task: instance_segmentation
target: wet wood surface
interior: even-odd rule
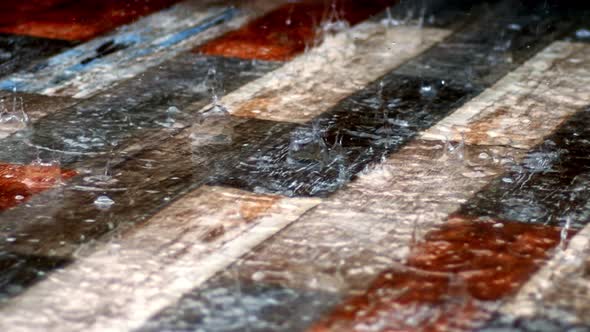
[[[315,331],[515,331],[562,330],[583,331],[588,328],[588,256],[590,252],[587,187],[588,99],[588,13],[550,0],[542,4],[509,0],[482,3],[321,0],[283,1],[93,1],[42,0],[0,4],[0,269],[0,330],[21,331]]]

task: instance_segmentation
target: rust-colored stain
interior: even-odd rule
[[[0,33],[5,33],[74,41],[82,41],[90,39],[119,26],[130,22],[138,18],[169,6],[180,0],[136,0],[132,1],[112,0],[22,0],[20,1],[1,1],[0,6]]]
[[[239,213],[242,218],[248,223],[256,220],[265,215],[280,200],[280,196],[267,196],[252,200],[246,199],[240,201]]]
[[[468,326],[478,317],[487,317],[481,305],[487,301],[496,301],[511,295],[547,260],[552,248],[560,243],[560,228],[512,222],[482,222],[457,218],[427,235],[424,240],[413,249],[403,270],[389,270],[379,275],[364,294],[351,298],[334,310],[327,318],[310,329],[315,332],[336,331],[363,331],[360,327],[377,326],[379,331],[443,331]]]
[[[301,53],[321,37],[320,26],[323,22],[329,22],[337,20],[345,21],[353,25],[379,12],[388,6],[395,4],[398,0],[369,0],[365,1],[345,0],[306,0],[284,5],[264,16],[253,21],[240,29],[228,33],[196,49],[196,51],[204,54],[249,59],[253,59],[273,61],[286,61]]]
[[[204,230],[201,240],[204,242],[212,242],[217,240],[228,231],[241,225],[253,222],[269,214],[269,211],[280,201],[281,197],[277,196],[263,195],[252,196],[247,195],[236,198],[236,209],[231,209],[226,215],[228,216],[221,225],[207,226]],[[237,216],[240,218],[232,218],[232,216]]]
[[[0,164],[0,211],[8,209],[28,200],[33,195],[58,185],[60,181],[69,179],[77,174],[74,170],[63,170],[58,166],[48,165],[28,165]]]

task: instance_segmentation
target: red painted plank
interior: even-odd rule
[[[519,288],[540,266],[548,258],[550,251],[560,242],[560,228],[512,222],[475,222],[464,219],[456,219],[426,235],[423,242],[414,247],[404,267],[383,272],[372,283],[366,293],[349,299],[310,330],[315,332],[338,331],[442,331],[459,329],[472,326],[475,320],[487,317],[484,307],[486,302],[500,300],[515,293]]]
[[[133,1],[109,0],[22,0],[20,1],[3,1],[0,5],[0,33],[5,33],[66,40],[87,40],[134,20],[140,17],[169,6],[180,0],[137,0]]]
[[[59,166],[53,165],[34,164],[28,165],[0,164],[0,211],[8,209],[28,200],[32,196],[36,194],[60,184],[61,181],[71,178],[77,174],[74,170],[62,170]]]
[[[240,29],[230,32],[194,50],[204,54],[221,56],[274,61],[285,61],[303,52],[307,46],[311,46],[321,35],[319,28],[322,22],[329,22],[341,20],[353,25],[360,22],[398,1],[396,0],[369,0],[365,1],[345,0],[308,0],[284,5],[264,16],[248,24]]]

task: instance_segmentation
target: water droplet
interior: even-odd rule
[[[177,107],[173,106],[170,107],[165,111],[169,114],[177,114],[181,112]]]
[[[436,97],[436,96],[438,92],[435,86],[425,84],[421,86],[420,91],[421,96],[425,97],[430,99]]]
[[[310,161],[322,162],[327,158],[328,148],[324,139],[322,130],[320,128],[319,124],[315,123],[311,127],[307,126],[298,128],[292,132],[289,148],[289,152],[287,161],[291,164],[296,164],[301,162],[306,163]]]
[[[190,136],[191,142],[194,147],[200,146],[226,144],[231,143],[233,138],[233,127],[230,115],[226,108],[220,105],[214,105],[212,108],[200,114],[196,121],[190,129]]]
[[[518,24],[514,23],[510,24],[509,23],[508,28],[509,30],[518,31],[522,30],[522,26]]]
[[[16,97],[16,94],[15,94],[11,104],[6,104],[4,99],[0,100],[0,136],[6,136],[14,132],[22,130],[28,127],[30,121],[28,116],[24,109],[24,105],[22,97]]]
[[[507,183],[513,183],[514,181],[513,179],[505,177],[506,178],[502,178],[502,182]]]
[[[252,276],[252,280],[256,281],[260,281],[264,279],[265,277],[265,273],[261,271],[256,271]]]
[[[100,209],[102,210],[106,210],[110,209],[111,206],[115,204],[115,203],[112,199],[107,196],[103,195],[100,195],[94,202],[95,206]]]

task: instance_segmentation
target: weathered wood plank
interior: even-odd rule
[[[587,226],[581,230],[565,245],[559,250],[553,258],[543,269],[527,282],[516,296],[501,307],[500,312],[503,318],[509,320],[530,320],[536,317],[543,317],[555,320],[565,325],[585,324],[586,326],[590,325],[588,295],[590,294],[590,282],[588,274],[590,251],[590,227]],[[493,327],[495,320],[489,324]]]
[[[130,330],[140,326],[147,318],[178,298],[193,287],[200,284],[263,241],[296,219],[306,211],[319,203],[319,199],[294,199],[268,195],[257,195],[233,189],[202,187],[169,206],[156,215],[145,226],[129,229],[88,256],[81,258],[66,269],[55,273],[50,278],[28,290],[26,294],[13,300],[4,309],[0,322],[0,328],[15,331],[28,331],[41,329],[45,331],[80,331]],[[76,311],[76,318],[71,317],[72,310]]]
[[[97,38],[50,58],[31,69],[4,78],[0,83],[0,88],[6,90],[16,89],[20,91],[79,98],[88,97],[111,86],[116,82],[133,77],[151,67],[156,66],[182,52],[187,50],[201,42],[222,32],[231,26],[221,24],[237,16],[237,23],[247,19],[247,15],[241,15],[237,8],[214,6],[196,1],[186,1],[169,9],[146,17],[105,36]]]
[[[543,142],[526,154],[522,162],[512,166],[509,172],[491,182],[486,188],[479,192],[455,214],[462,216],[468,216],[481,219],[493,219],[517,221],[528,223],[565,226],[578,230],[587,224],[590,211],[590,194],[585,190],[590,182],[590,158],[588,157],[590,148],[590,108],[580,111],[565,123],[553,134],[547,137]],[[531,131],[537,132],[537,128]]]

